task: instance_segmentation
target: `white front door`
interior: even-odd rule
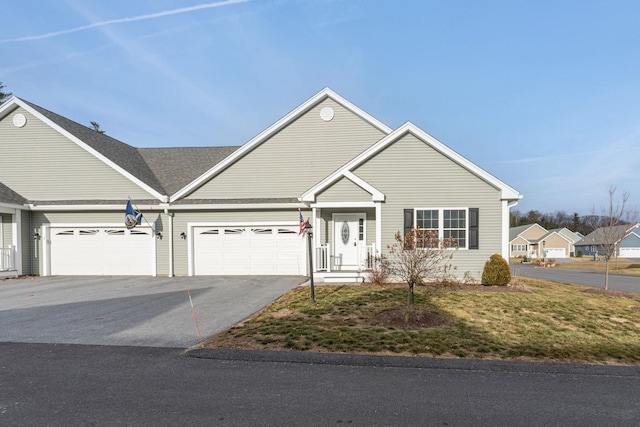
[[[334,249],[334,268],[338,270],[357,270],[360,266],[366,256],[365,235],[365,214],[333,214],[334,231],[333,235]]]

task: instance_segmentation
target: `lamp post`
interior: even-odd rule
[[[310,272],[309,270],[310,281],[311,297],[312,303],[315,303],[314,279],[313,274],[313,266],[312,237],[313,235],[312,230],[312,226],[308,220],[305,224],[305,228],[308,239],[308,248],[309,266]]]

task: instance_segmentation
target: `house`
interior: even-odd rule
[[[538,241],[547,234],[547,230],[536,223],[532,224],[509,228],[509,238],[510,258],[526,257],[531,258],[536,257],[539,252],[538,247]]]
[[[517,203],[521,194],[409,122],[393,130],[330,89],[321,90],[241,147],[135,148],[18,97],[11,98],[0,107],[0,245],[3,249],[3,268],[16,274],[51,275],[309,275],[306,238],[299,235],[299,212],[311,222],[313,269],[316,280],[361,280],[371,256],[384,253],[398,231],[415,226],[436,230],[442,236],[455,238],[459,246],[453,260],[461,277],[465,272],[479,278],[485,262],[495,252],[507,257],[509,208]],[[144,215],[141,224],[131,230],[124,226],[124,209],[128,199]]]
[[[578,235],[565,228],[561,228],[547,231],[545,228],[536,223],[517,227],[510,228],[510,257],[515,258],[521,257],[538,258],[567,258],[575,253],[574,244],[582,238]]]
[[[623,258],[640,258],[640,223],[615,226],[612,230],[615,237],[617,235],[621,237],[616,243],[616,255]],[[591,256],[604,255],[603,245],[606,243],[607,239],[604,226],[595,230],[586,236],[575,244],[576,251],[581,251],[584,255]]]

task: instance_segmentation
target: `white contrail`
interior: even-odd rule
[[[45,39],[55,37],[66,34],[83,31],[104,26],[129,22],[153,19],[176,14],[186,13],[204,9],[220,7],[250,1],[248,0],[226,0],[213,3],[208,3],[170,10],[149,14],[132,17],[115,19],[94,23],[70,29],[46,33],[46,34],[9,39],[0,40],[0,43],[19,42]]]

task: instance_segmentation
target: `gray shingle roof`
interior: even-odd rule
[[[7,186],[0,182],[0,203],[4,203],[20,205],[24,204],[28,201],[26,199]]]
[[[142,158],[153,172],[163,187],[167,191],[167,195],[172,195],[184,187],[235,151],[241,147],[237,146],[222,146],[220,147],[144,148],[137,149]]]
[[[294,197],[292,198],[260,198],[238,199],[182,199],[172,203],[172,205],[209,204],[264,204],[275,203],[279,204],[284,203],[299,203],[299,199]]]
[[[136,148],[73,121],[20,98],[21,101],[27,104],[41,114],[80,140],[88,145],[132,175],[162,194],[167,193],[148,165],[146,163]]]

